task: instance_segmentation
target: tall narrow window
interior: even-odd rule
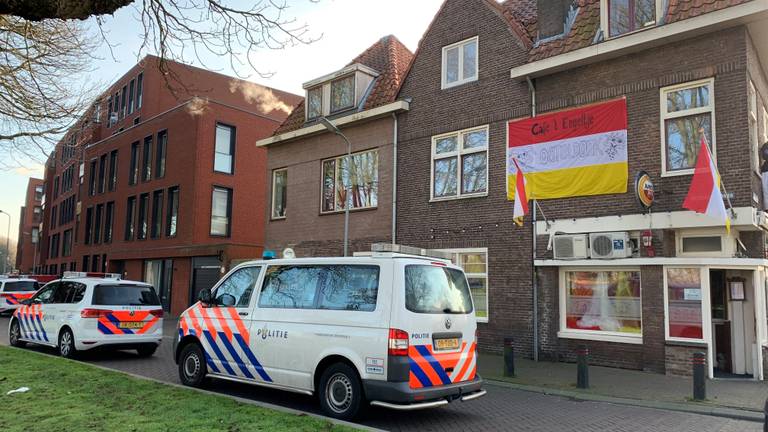
[[[122,87],[122,93],[121,102],[120,113],[120,117],[121,119],[125,117],[127,109],[127,85]]]
[[[320,117],[322,114],[322,86],[318,86],[307,91],[307,120],[311,120]]]
[[[163,178],[165,174],[166,165],[167,147],[167,142],[168,136],[167,131],[162,131],[158,133],[157,142],[155,162],[155,178]]]
[[[215,150],[214,171],[230,174],[233,174],[233,166],[235,146],[235,129],[234,127],[221,124],[217,124],[216,128],[215,145]]]
[[[138,229],[137,238],[141,240],[147,238],[148,228],[148,216],[149,196],[148,192],[140,195],[139,203],[138,220]]]
[[[160,237],[162,232],[163,199],[163,190],[158,190],[153,193],[152,204],[152,219],[151,238],[155,239]]]
[[[108,99],[107,104],[107,127],[111,127],[112,124],[110,119],[112,111],[113,111],[112,104],[112,98],[111,95]]]
[[[103,241],[105,243],[111,243],[113,236],[114,214],[114,202],[113,201],[106,203],[105,217]]]
[[[138,141],[131,144],[131,153],[129,174],[128,185],[134,185],[138,182],[139,160],[138,162],[139,154],[139,147],[140,143]]]
[[[92,235],[93,217],[93,207],[89,207],[86,211],[85,226],[85,233],[84,244],[89,245],[91,242]]]
[[[98,181],[97,174],[98,176],[97,169],[97,159],[93,159],[90,163],[90,176],[89,191],[89,195],[91,196],[95,195],[96,191],[97,179]]]
[[[58,219],[57,218],[57,206],[53,206],[52,205],[50,219],[51,217],[50,224],[50,228],[52,229],[56,227]],[[42,215],[42,209],[40,214]]]
[[[116,186],[117,178],[117,164],[118,150],[114,150],[110,153],[109,170],[109,176],[108,191],[114,191]]]
[[[608,0],[609,10],[609,36],[616,36],[638,30],[647,27],[652,26],[656,24],[656,0]]]
[[[98,192],[103,194],[105,190],[107,162],[107,154],[102,154],[99,160],[98,186]]]
[[[227,188],[214,187],[212,195],[211,227],[210,234],[216,236],[230,236],[231,230],[232,190]]]
[[[135,84],[135,80],[131,80],[129,84],[128,103],[128,114],[129,114],[133,113],[134,109],[134,100]]]
[[[116,124],[118,120],[119,116],[119,111],[120,95],[119,91],[115,93],[115,94],[113,102],[113,116],[111,113],[110,118],[110,124]]]
[[[758,172],[760,168],[759,159],[760,161],[759,150],[760,146],[758,142],[759,138],[758,129],[757,93],[755,89],[754,84],[750,81],[748,84],[748,108],[749,136],[753,165],[753,169]]]
[[[140,73],[137,78],[136,102],[136,109],[138,109],[142,107],[143,97],[143,73]]]
[[[102,228],[103,204],[98,204],[95,209],[95,214],[93,226],[93,241],[92,239],[93,244],[99,244],[101,241]]]
[[[179,209],[179,187],[173,187],[168,189],[168,204],[166,226],[166,237],[174,237],[177,233],[177,229]]]
[[[714,83],[712,79],[693,82],[661,89],[662,144],[664,152],[662,160],[662,174],[692,174],[700,148],[701,136],[700,130],[703,130],[713,156],[716,160],[716,142],[713,134],[714,126]]]
[[[33,223],[38,224],[42,221],[42,207],[40,206],[35,206],[33,209]]]
[[[272,219],[278,219],[285,218],[287,198],[287,169],[281,169],[273,171],[272,194]]]
[[[135,237],[135,223],[136,201],[136,196],[128,197],[126,209],[125,229],[124,238],[127,241],[133,240]]]
[[[152,171],[152,145],[153,137],[149,136],[144,139],[142,167],[142,181],[147,181],[151,179]]]
[[[44,191],[44,189],[42,185],[37,185],[36,187],[35,185],[34,197],[35,201],[41,201],[43,197]]]
[[[378,194],[378,151],[373,150],[354,154],[350,157],[344,156],[322,161],[322,212],[330,212],[343,210],[348,203],[351,209],[370,208],[377,206]]]
[[[667,327],[667,339],[703,339],[702,288],[701,268],[665,268],[665,288]]]

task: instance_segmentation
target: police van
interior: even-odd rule
[[[462,269],[428,251],[416,249],[419,255],[396,245],[374,245],[374,252],[366,256],[339,258],[302,258],[253,261],[234,267],[213,289],[200,291],[198,302],[180,315],[174,350],[181,383],[191,386],[202,386],[207,376],[318,396],[323,412],[335,418],[353,419],[367,404],[401,410],[437,407],[456,400],[467,401],[483,396],[482,381],[476,370],[476,323],[469,286]]]
[[[147,283],[121,280],[119,274],[74,272],[65,272],[62,278],[48,283],[30,298],[22,301],[22,306],[15,310],[9,325],[9,340],[12,346],[22,347],[29,343],[55,347],[62,357],[73,358],[77,352],[96,348],[135,349],[140,356],[152,356],[162,340],[163,310],[153,287]]]
[[[33,279],[22,277],[6,277],[0,276],[0,313],[12,312],[16,309],[22,306],[23,301],[33,296],[40,286],[39,282]]]

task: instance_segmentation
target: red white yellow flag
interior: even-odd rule
[[[516,158],[512,158],[516,171],[515,194],[513,219],[520,227],[523,223],[523,217],[529,212],[528,201],[528,194],[526,188],[527,185],[524,173],[521,169]]]
[[[705,137],[702,135],[701,142],[693,177],[688,193],[683,204],[684,208],[724,221],[727,231],[730,232],[730,220],[724,204],[720,188],[720,177],[710,153]]]

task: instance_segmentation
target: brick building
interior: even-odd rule
[[[665,373],[687,373],[692,351],[708,352],[709,373],[764,378],[768,341],[766,317],[766,217],[758,149],[768,134],[768,90],[764,65],[768,60],[765,28],[768,6],[764,1],[695,2],[691,1],[623,2],[616,0],[552,0],[464,1],[446,0],[424,36],[398,97],[412,99],[411,110],[399,116],[397,243],[452,250],[469,275],[480,319],[480,348],[499,352],[504,336],[514,336],[517,352],[550,360],[572,360],[575,347],[586,343],[595,363]],[[507,148],[509,121],[551,115],[566,118],[572,109],[618,100],[626,102],[626,192],[541,200],[537,214],[535,262],[532,217],[520,228],[512,222],[513,202],[507,199]],[[700,127],[705,131],[733,207],[732,230],[727,234],[722,222],[682,209],[698,151]],[[634,192],[634,178],[640,170],[647,172],[657,192],[651,213],[642,209]],[[632,256],[600,252],[598,237],[632,246]],[[556,255],[552,244],[583,241],[583,254],[562,252]]]
[[[27,187],[24,204],[21,208],[20,213],[15,268],[22,273],[32,273],[38,261],[38,251],[37,246],[40,235],[39,228],[42,221],[43,215],[44,183],[43,179],[30,178]]]
[[[126,278],[146,281],[154,284],[165,309],[176,315],[195,300],[198,289],[211,286],[233,262],[261,256],[264,242],[264,220],[266,152],[253,144],[259,139],[272,134],[299,100],[296,96],[216,73],[173,62],[166,62],[167,74],[162,74],[158,58],[148,56],[112,85],[77,128],[73,128],[57,147],[47,166],[44,234],[45,248],[45,271],[56,274],[66,270],[104,271],[122,273]]]
[[[391,241],[393,229],[393,163],[396,150],[397,113],[408,110],[408,102],[395,99],[413,54],[394,36],[386,36],[378,41],[341,69],[305,83],[306,97],[271,137],[259,141],[258,145],[267,149],[268,182],[272,185],[267,212],[266,247],[279,253],[290,247],[299,256],[324,256],[343,255],[344,206],[349,204],[349,255],[356,251],[369,251],[371,243]],[[352,156],[351,168],[347,168],[347,147],[342,137],[328,131],[318,120],[323,117],[332,121],[350,141]]]

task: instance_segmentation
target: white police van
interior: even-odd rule
[[[22,306],[23,301],[33,296],[40,286],[39,282],[33,279],[22,277],[6,277],[0,276],[0,313],[12,312],[16,309]]]
[[[442,406],[454,400],[468,401],[484,395],[481,378],[476,372],[476,323],[469,287],[463,271],[446,259],[383,251],[387,249],[404,250],[396,245],[374,245],[374,252],[368,256],[340,258],[306,258],[253,261],[236,266],[211,290],[200,291],[200,301],[181,314],[174,350],[181,381],[186,385],[201,386],[207,376],[249,383],[318,396],[324,412],[333,417],[351,420],[367,404],[404,410]]]
[[[9,340],[11,345],[19,347],[29,343],[56,347],[61,356],[71,358],[79,351],[97,348],[126,349],[136,349],[141,356],[151,356],[162,341],[163,309],[153,287],[147,283],[121,280],[117,274],[65,272],[62,279],[52,281],[44,286],[32,297],[23,301],[22,306],[15,310],[9,325]]]

